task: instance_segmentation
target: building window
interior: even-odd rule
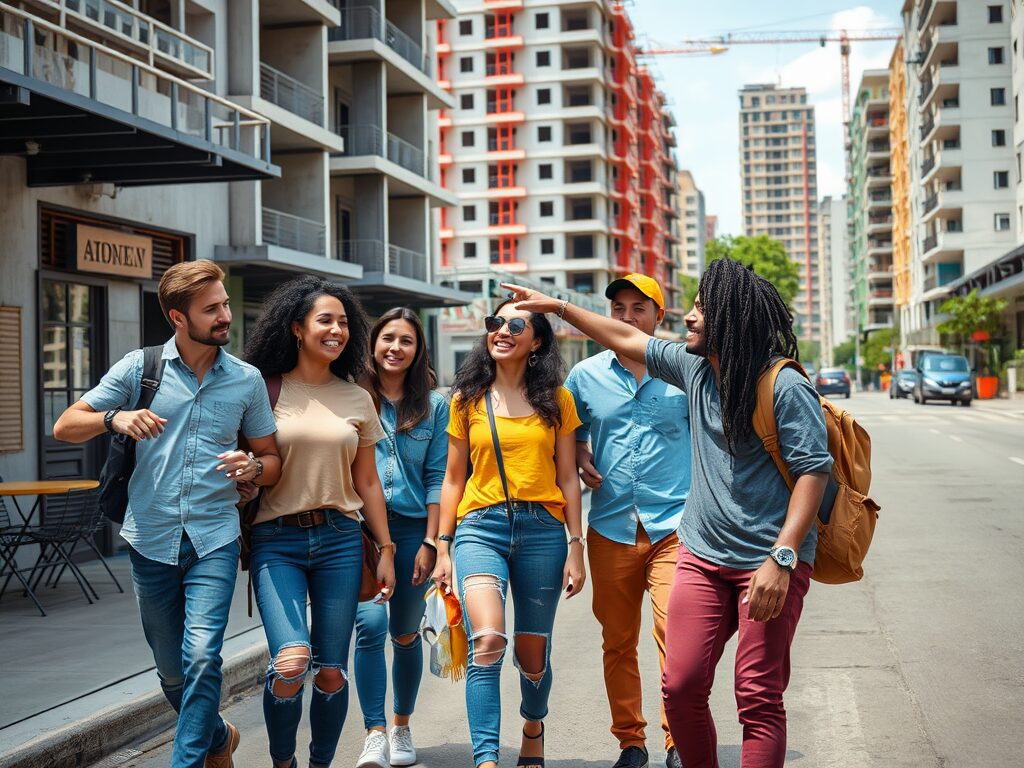
[[[539,208],[541,217],[550,217],[554,215],[553,205],[553,201],[541,201]]]
[[[550,142],[552,138],[552,131],[551,126],[538,126],[538,142]]]
[[[572,240],[572,245],[571,258],[594,258],[594,239],[592,235],[575,236]]]
[[[543,180],[548,179],[548,180],[553,178],[553,168],[552,164],[546,163],[538,165],[538,175],[539,179]]]
[[[589,86],[570,86],[565,88],[565,106],[573,107],[588,106],[592,105],[591,90]]]
[[[1004,64],[1004,47],[988,47],[988,63],[992,65]]]
[[[459,32],[460,36],[470,36],[473,32],[473,28],[472,19],[464,19],[459,22]]]
[[[463,258],[468,259],[476,258],[477,254],[477,244],[474,242],[465,242],[463,245]]]
[[[555,251],[555,246],[554,239],[550,238],[545,238],[540,240],[540,251],[542,255],[552,255]]]
[[[588,220],[594,218],[593,213],[593,202],[591,198],[573,198],[570,200],[571,220]]]
[[[474,94],[471,93],[461,94],[460,101],[460,106],[462,110],[472,110],[474,107]]]
[[[994,188],[999,189],[1008,188],[1009,184],[1009,171],[995,171],[993,174],[994,184]]]
[[[545,12],[543,13],[537,13],[535,16],[535,29],[549,29],[550,21],[549,13]]]
[[[988,5],[988,17],[989,23],[1001,23],[1003,20],[1002,5]]]
[[[536,51],[536,67],[548,67],[551,63],[551,58],[550,51]]]
[[[462,217],[464,222],[472,222],[476,220],[476,205],[467,205],[462,207]]]
[[[991,131],[992,137],[992,145],[997,147],[1006,146],[1006,134],[1005,130],[1000,129]]]
[[[994,229],[997,231],[1006,231],[1010,230],[1010,213],[998,213],[994,215]]]
[[[547,88],[537,90],[537,103],[541,105],[551,104],[551,89]]]
[[[473,147],[475,144],[475,135],[473,131],[463,131],[461,135],[461,143],[462,147]]]
[[[462,182],[465,184],[475,184],[475,168],[463,168],[462,171]]]
[[[582,123],[580,124],[572,124],[568,126],[568,144],[572,145],[587,144],[592,143],[592,133],[590,123]]]
[[[1004,106],[1006,103],[1006,88],[990,88],[990,102],[992,106]]]
[[[460,57],[460,73],[473,73],[473,58],[468,56],[466,57]]]

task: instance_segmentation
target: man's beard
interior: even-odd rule
[[[188,323],[188,335],[191,340],[204,345],[215,347],[221,347],[230,343],[230,336],[225,336],[222,340],[214,337],[214,333],[224,329],[229,329],[230,325],[223,325],[212,327],[205,337],[200,337],[194,333],[192,324]]]

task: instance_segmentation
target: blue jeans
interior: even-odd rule
[[[426,533],[426,518],[412,518],[390,513],[389,526],[392,541],[396,544],[395,558],[396,588],[391,600],[383,606],[370,602],[360,603],[356,617],[356,633],[354,663],[355,681],[366,729],[386,726],[385,705],[387,674],[384,649],[385,639],[390,631],[393,650],[392,684],[394,693],[393,710],[396,715],[411,715],[414,711],[423,669],[422,641],[418,631],[425,609],[424,596],[431,583],[429,578],[420,587],[411,584],[415,560]],[[398,638],[415,633],[415,639],[406,645],[396,642]]]
[[[222,679],[222,646],[238,569],[239,543],[235,541],[200,558],[187,536],[182,535],[177,566],[149,560],[133,549],[129,549],[133,582],[145,635],[152,652],[163,693],[178,715],[170,766],[174,768],[202,768],[208,751],[221,749],[227,744],[228,734],[224,722],[218,713]]]
[[[337,669],[346,681],[348,654],[362,573],[362,541],[358,522],[337,512],[327,511],[327,520],[320,526],[305,528],[281,525],[276,519],[252,527],[251,573],[257,602],[271,653],[263,700],[271,758],[282,763],[295,755],[297,730],[302,714],[302,687],[291,697],[278,697],[272,689],[278,679],[287,683],[302,682],[310,670],[314,677],[310,711],[310,764],[328,767],[333,759],[348,709],[348,685],[330,693],[320,689],[315,678],[321,669]],[[309,652],[309,664],[298,675],[281,675],[275,665],[280,651],[301,646]],[[307,627],[307,595],[310,606],[312,628]]]
[[[468,512],[457,527],[454,545],[454,564],[470,647],[466,683],[467,709],[475,766],[487,761],[498,761],[501,707],[500,702],[500,675],[504,653],[479,664],[475,660],[475,639],[496,635],[508,641],[503,628],[472,626],[471,618],[473,594],[479,590],[497,589],[503,604],[510,586],[515,609],[514,634],[541,636],[546,639],[543,675],[537,682],[525,676],[520,668],[521,705],[520,713],[524,719],[538,721],[546,717],[553,676],[550,663],[552,630],[560,594],[567,549],[565,526],[538,503],[513,502],[514,517],[510,525],[504,503]],[[490,583],[480,579],[481,574],[493,577]]]

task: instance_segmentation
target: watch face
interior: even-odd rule
[[[776,562],[785,567],[791,567],[795,559],[795,554],[792,549],[784,547],[776,550],[774,554],[774,558]]]

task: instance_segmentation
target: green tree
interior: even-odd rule
[[[683,310],[688,312],[693,306],[697,293],[699,282],[698,278],[689,275],[679,274],[678,280],[681,290],[680,306]]]
[[[716,238],[707,243],[705,247],[705,258],[706,264],[721,258],[729,258],[752,267],[756,273],[773,284],[786,304],[791,306],[799,288],[799,272],[797,264],[788,255],[781,243],[763,234],[755,237],[739,236],[724,236]]]
[[[950,315],[949,319],[939,324],[937,329],[942,333],[954,336],[962,348],[970,341],[972,334],[979,331],[987,333],[991,338],[1000,335],[1002,328],[1002,316],[1008,305],[1007,300],[978,296],[976,288],[966,296],[956,296],[946,300],[940,307],[940,312]]]
[[[798,346],[800,359],[804,364],[811,363],[817,364],[820,360],[821,345],[819,341],[805,340],[798,340]]]
[[[848,368],[854,366],[854,358],[856,346],[854,338],[851,338],[837,345],[833,349],[833,363],[838,367],[844,367]]]
[[[861,354],[863,358],[863,369],[869,375],[878,370],[880,365],[887,369],[891,367],[892,357],[892,347],[894,336],[894,329],[889,328],[876,331],[870,334],[867,339],[861,346]]]

